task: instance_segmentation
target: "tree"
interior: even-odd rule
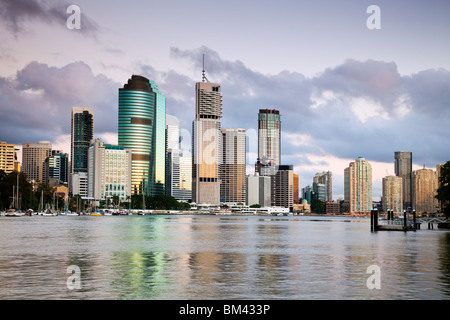
[[[31,183],[27,181],[27,176],[23,173],[19,173],[16,171],[6,174],[2,169],[0,172],[0,208],[3,209],[8,208],[12,203],[13,194],[13,190],[17,185],[17,175],[19,175],[19,208],[24,209],[32,208],[33,200],[32,187]]]
[[[437,192],[436,198],[440,203],[442,211],[448,219],[450,216],[450,161],[448,161],[440,167],[439,186]]]
[[[315,198],[311,200],[311,210],[317,213],[324,213],[325,207],[325,203],[322,201],[316,198]]]

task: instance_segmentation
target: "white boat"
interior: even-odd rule
[[[11,209],[6,212],[5,211],[5,216],[8,217],[19,217],[24,215],[24,213],[17,210]]]
[[[76,216],[80,215],[76,212],[70,212],[65,215],[69,216]]]
[[[55,216],[58,214],[54,212],[45,212],[41,215],[44,216]]]

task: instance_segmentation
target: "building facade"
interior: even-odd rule
[[[394,165],[395,175],[401,177],[403,182],[403,208],[406,210],[412,207],[413,202],[412,179],[412,152],[404,151],[398,151],[394,153]]]
[[[344,171],[344,199],[348,204],[350,213],[355,213],[368,214],[372,209],[372,169],[370,164],[364,157],[358,157],[355,161],[350,163],[348,167]]]
[[[221,202],[227,202],[246,203],[246,189],[245,185],[246,181],[246,130],[241,128],[221,128],[221,142],[220,175],[221,184],[220,187],[220,194]]]
[[[424,167],[423,169],[415,170],[412,172],[413,190],[413,210],[416,210],[417,213],[428,213],[428,214],[436,212],[438,207],[438,201],[435,197],[437,193],[438,185],[438,172]]]
[[[132,153],[130,149],[127,149],[122,146],[103,144],[102,139],[96,139],[91,142],[88,154],[88,197],[93,199],[97,205],[102,200],[108,201],[112,200],[114,196],[118,196],[121,201],[126,201],[131,194],[131,177]]]
[[[281,165],[281,120],[280,111],[273,109],[260,109],[258,115],[258,159],[272,159],[276,165]]]
[[[325,171],[320,173],[316,173],[315,177],[313,179],[313,187],[317,197],[321,200],[325,202],[332,202],[333,200],[332,187],[332,172],[330,171]],[[315,183],[317,186],[317,188],[314,188]],[[320,184],[320,189],[319,187]]]
[[[22,164],[21,169],[27,176],[27,181],[33,181],[38,184],[46,182],[47,178],[46,179],[45,160],[51,155],[52,149],[52,144],[48,141],[41,141],[38,143],[29,143],[23,144],[22,149]]]
[[[166,146],[165,148],[166,113],[165,98],[159,90],[153,81],[138,75],[133,75],[123,87],[119,89],[118,140],[118,145],[123,146],[124,148],[132,150],[132,172],[131,174],[132,194],[137,195],[143,194],[152,196],[165,193],[165,180]]]
[[[245,202],[248,206],[257,205],[261,207],[271,207],[271,198],[270,194],[271,186],[271,178],[268,176],[260,176],[256,173],[253,175],[247,175],[246,178],[246,202]]]
[[[2,170],[7,174],[13,172],[15,169],[15,145],[0,141],[0,170]]]
[[[166,194],[175,198],[175,199],[188,202],[192,200],[192,156],[189,150],[183,150],[181,147],[181,136],[180,132],[181,127],[177,118],[170,115],[166,115],[166,145],[167,149],[166,156]]]
[[[272,202],[274,206],[278,207],[291,208],[293,207],[293,191],[294,187],[293,166],[291,165],[279,165],[277,171],[275,175],[275,183],[276,187],[275,198]]]
[[[72,107],[71,120],[71,155],[69,184],[72,195],[76,195],[78,194],[83,197],[87,197],[87,186],[88,156],[88,152],[91,139],[93,139],[94,129],[94,116],[92,108],[75,106],[77,107]]]
[[[47,181],[45,182],[51,185],[64,184],[68,184],[69,180],[69,155],[58,150],[52,150],[52,155],[45,160],[45,168]]]
[[[293,174],[294,183],[293,188],[294,192],[293,196],[293,200],[294,204],[299,204],[299,175],[297,174]]]
[[[403,212],[403,178],[398,176],[385,176],[382,181],[382,207],[384,212],[387,212],[387,210],[393,210],[393,212],[398,214]]]
[[[220,144],[221,134],[220,130],[222,113],[222,103],[221,88],[219,84],[207,82],[204,76],[203,81],[196,83],[195,92],[196,100],[195,119],[193,122],[193,139],[192,148],[193,156],[192,179],[192,198],[194,203],[201,204],[211,204],[216,205],[220,204],[220,178],[219,173],[220,149]]]

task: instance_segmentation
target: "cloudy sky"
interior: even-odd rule
[[[277,108],[282,116],[282,163],[293,165],[300,178],[300,188],[310,184],[315,173],[326,170],[333,171],[335,199],[343,195],[343,169],[358,156],[363,156],[372,164],[375,200],[381,195],[381,178],[394,173],[393,158],[394,151],[412,151],[414,168],[431,167],[450,160],[450,1],[363,0],[273,1],[259,0],[223,1],[207,0],[123,1],[101,0],[54,1],[48,0],[0,0],[0,141],[17,144],[50,140],[56,148],[70,153],[70,111],[72,106],[89,106],[94,108],[95,135],[108,143],[117,143],[118,90],[133,73],[153,79],[166,97],[167,113],[177,116],[188,133],[194,116],[194,86],[201,79],[202,55],[206,56],[207,79],[221,84],[223,97],[222,127],[239,127],[247,129],[249,138],[248,168],[251,173],[256,155],[257,112],[261,108]],[[66,24],[72,13],[66,10],[72,4],[81,9],[81,29],[69,29]],[[368,29],[374,12],[366,10],[374,4],[380,8],[380,29]]]

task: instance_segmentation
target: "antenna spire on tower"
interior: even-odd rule
[[[210,81],[206,78],[205,71],[205,56],[203,53],[203,63],[202,78],[202,82],[205,82],[205,79],[208,83]]]

